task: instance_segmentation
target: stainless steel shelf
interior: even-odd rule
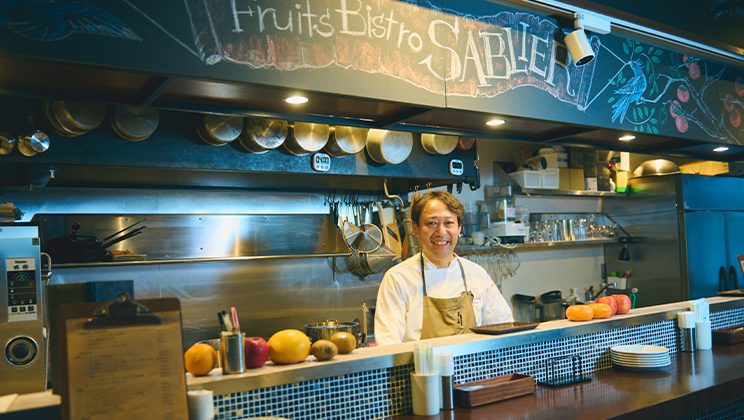
[[[206,263],[260,260],[287,259],[326,258],[351,256],[350,252],[346,253],[311,254],[295,255],[256,256],[228,257],[202,258],[167,259],[155,260],[133,261],[96,262],[84,263],[75,263],[53,264],[51,269],[82,268],[124,266],[148,265],[171,264]]]
[[[546,189],[521,189],[521,192],[517,192],[514,194],[530,196],[572,196],[595,197],[627,197],[628,193],[621,193],[602,191],[568,190]]]
[[[589,239],[577,241],[562,241],[540,242],[533,242],[514,244],[508,246],[515,245],[515,248],[539,248],[560,247],[569,246],[596,245],[618,243],[619,239]],[[458,245],[455,251],[469,251],[467,252],[486,250],[503,250],[508,249],[500,246],[486,246],[464,245]]]

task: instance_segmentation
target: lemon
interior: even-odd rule
[[[319,340],[312,344],[311,351],[314,356],[319,360],[329,360],[333,358],[338,352],[338,347],[332,342],[328,340]]]
[[[295,329],[287,329],[276,333],[268,340],[269,352],[269,359],[276,364],[288,364],[300,362],[310,355],[311,344],[310,340],[305,333]]]
[[[197,343],[190,347],[184,354],[184,359],[186,370],[193,375],[200,376],[208,374],[217,362],[217,354],[214,348],[208,344],[204,343]]]
[[[338,348],[339,354],[344,354],[352,352],[356,347],[357,342],[355,336],[347,332],[336,332],[330,339]]]

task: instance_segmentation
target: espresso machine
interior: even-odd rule
[[[41,278],[42,268],[38,227],[17,225],[7,226],[0,225],[0,263],[5,270],[0,290],[0,344],[3,354],[0,358],[0,395],[44,391],[46,387],[45,348],[43,325],[43,284]]]

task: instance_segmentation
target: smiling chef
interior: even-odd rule
[[[430,191],[414,202],[411,212],[413,234],[418,238],[422,248],[422,252],[389,269],[382,280],[378,293],[375,315],[375,340],[378,345],[383,345],[467,333],[476,326],[513,321],[511,310],[492,280],[483,268],[472,262],[457,256],[454,252],[462,226],[464,207],[452,194],[444,191]]]

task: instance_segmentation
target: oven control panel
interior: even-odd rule
[[[38,291],[38,285],[36,279],[36,258],[8,258],[6,261],[6,282],[8,317],[8,322],[27,321],[34,321],[38,319],[38,306],[40,302],[37,301]]]

